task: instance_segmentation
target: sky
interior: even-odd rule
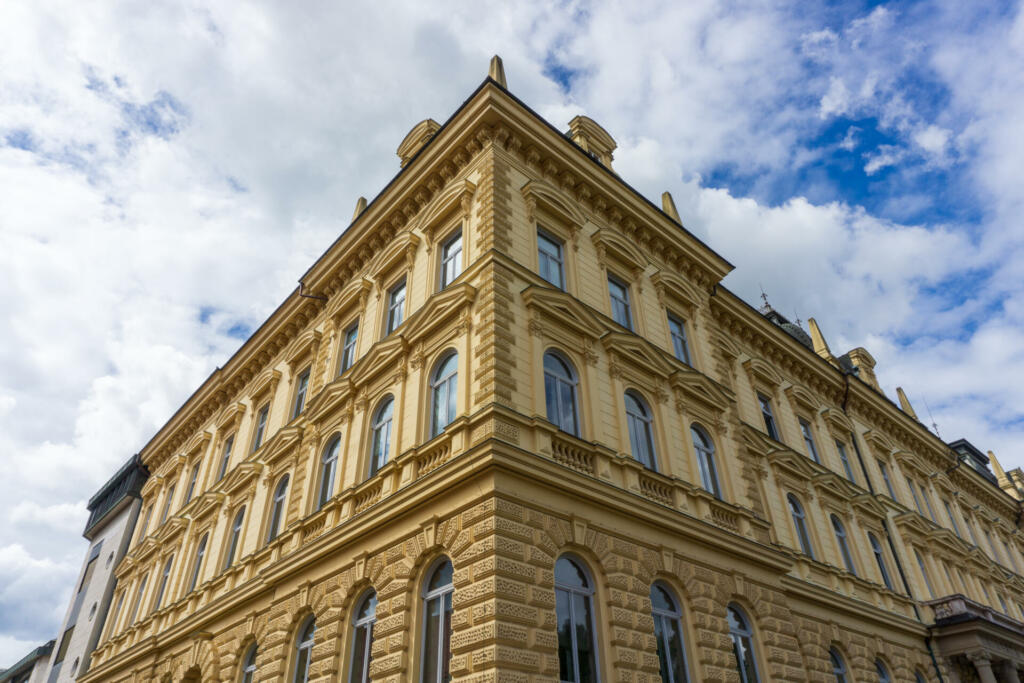
[[[881,385],[891,398],[902,385],[923,421],[936,424],[944,440],[965,437],[1009,466],[1024,466],[1024,18],[1019,2],[943,0],[883,3],[850,1],[520,2],[193,2],[78,2],[5,0],[0,5],[0,466],[0,667],[10,665],[37,645],[56,636],[85,552],[86,501],[295,287],[298,278],[348,224],[358,196],[374,196],[399,169],[395,149],[411,127],[427,116],[444,122],[485,77],[491,54],[502,55],[510,90],[560,129],[579,113],[592,117],[616,138],[615,171],[655,203],[670,190],[686,226],[736,266],[724,284],[756,306],[763,288],[775,308],[792,319],[816,318],[836,354],[864,345],[875,358]]]

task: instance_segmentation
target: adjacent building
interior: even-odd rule
[[[0,672],[0,683],[44,683],[46,679],[49,658],[54,646],[54,640],[49,642],[34,649],[10,668]]]
[[[135,454],[118,471],[88,502],[89,519],[82,535],[90,542],[71,601],[57,640],[58,644],[44,661],[45,676],[38,680],[48,683],[59,683],[74,681],[89,668],[91,655],[103,630],[116,584],[115,569],[127,550],[139,517],[142,501],[140,492],[148,474],[139,456]]]
[[[834,355],[813,320],[808,333],[770,308],[753,309],[720,283],[733,266],[686,230],[668,194],[656,207],[613,171],[614,140],[599,124],[580,115],[562,133],[510,94],[497,58],[488,77],[443,125],[428,119],[415,126],[398,149],[402,169],[372,202],[360,201],[352,223],[300,279],[300,286],[158,431],[138,456],[150,475],[141,489],[143,518],[121,563],[103,636],[81,681],[421,681],[880,681],[1018,681],[1024,653],[1020,472],[1007,474],[967,442],[945,444],[919,422],[901,391],[898,406],[880,391],[872,356],[863,347]]]

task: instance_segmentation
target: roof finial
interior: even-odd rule
[[[675,205],[671,194],[666,190],[662,195],[662,206],[663,212],[680,224],[682,224],[681,220]]]
[[[903,411],[914,419],[919,421],[918,417],[902,387],[896,387],[897,395],[900,406]]]
[[[489,72],[488,76],[504,88],[508,89],[502,60],[500,56],[494,55],[490,61]]]
[[[352,220],[353,223],[358,218],[360,214],[366,210],[367,206],[367,198],[360,196],[357,201],[353,215]]]
[[[818,355],[831,363],[835,364],[836,360],[831,352],[829,347],[818,324],[814,318],[810,317],[807,322],[812,342],[813,349]]]
[[[762,286],[759,283],[759,287],[761,292],[761,298],[763,302],[763,305],[760,310],[761,314],[766,314],[774,310],[770,304],[767,296]]]

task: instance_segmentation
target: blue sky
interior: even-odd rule
[[[0,3],[0,339],[0,463],[6,474],[0,538],[0,667],[56,635],[84,550],[85,501],[292,290],[297,278],[345,227],[358,196],[374,196],[399,168],[395,148],[412,126],[427,116],[443,121],[483,79],[491,54],[502,54],[511,90],[559,128],[580,113],[598,120],[618,142],[614,167],[622,177],[655,202],[670,190],[686,225],[737,266],[725,284],[754,304],[763,286],[774,306],[790,317],[816,317],[836,353],[863,345],[877,358],[879,378],[889,397],[902,385],[923,417],[926,401],[944,439],[966,437],[1010,466],[1024,466],[1024,227],[1024,119],[1024,20],[1019,2],[939,0],[915,2],[519,2],[440,7],[433,3],[150,2],[143,7],[114,1],[83,11],[78,3]]]

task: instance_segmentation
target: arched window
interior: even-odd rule
[[[745,614],[741,608],[734,604],[730,604],[727,609],[728,621],[741,683],[759,683],[759,677],[754,648],[753,631]]]
[[[280,531],[280,527],[284,517],[286,496],[290,476],[286,474],[279,483],[273,495],[270,520],[267,535],[267,541],[268,543],[274,540]]]
[[[375,624],[377,600],[375,592],[371,591],[359,601],[353,616],[354,637],[353,642],[350,679],[350,683],[370,683],[369,668],[371,656],[374,622]]]
[[[691,436],[696,455],[702,487],[717,498],[722,498],[715,459],[715,449],[712,441],[703,428],[695,424],[691,428]]]
[[[231,528],[228,550],[225,559],[223,569],[226,570],[232,565],[237,549],[239,543],[244,521],[245,507],[243,506],[237,514]]]
[[[841,655],[835,647],[834,647],[829,650],[830,659],[832,666],[832,671],[835,677],[837,683],[848,683],[848,671],[844,660]]]
[[[340,436],[336,436],[329,441],[322,454],[319,481],[320,482],[317,503],[317,510],[321,509],[331,498],[334,492],[334,482],[337,465],[337,461],[340,449]]]
[[[189,584],[188,592],[192,592],[195,588],[197,584],[206,550],[208,539],[208,532],[201,539],[197,547],[193,571]]]
[[[891,580],[887,567],[882,547],[879,541],[870,531],[868,535],[869,542],[878,565],[881,576],[885,585],[889,590],[893,590],[893,586]]]
[[[391,437],[394,402],[392,397],[388,396],[381,403],[374,414],[372,425],[372,449],[369,476],[374,476],[387,462],[389,455]]]
[[[576,394],[578,382],[575,372],[571,365],[558,354],[549,350],[544,357],[544,379],[547,419],[563,431],[579,437],[579,423],[577,415],[577,399]]]
[[[424,639],[423,666],[421,679],[422,683],[447,683],[450,679],[450,647],[453,582],[453,569],[450,561],[445,558],[437,563],[428,575],[424,586],[423,595],[425,621],[424,626]]]
[[[660,583],[654,583],[651,588],[651,600],[661,679],[663,683],[686,683],[688,679],[686,671],[685,652],[683,638],[681,609],[668,588]]]
[[[556,613],[560,678],[563,683],[596,683],[598,679],[595,625],[593,610],[593,583],[588,573],[581,564],[569,557],[563,556],[556,561],[554,578],[556,599]]]
[[[242,671],[242,683],[254,683],[256,670],[257,643],[252,643],[243,662]]]
[[[856,570],[848,544],[846,531],[844,526],[837,516],[833,514],[831,520],[835,535],[845,566],[850,573],[856,576]]]
[[[801,504],[793,494],[789,492],[787,499],[802,552],[813,559],[814,555],[806,522],[806,516]]]
[[[451,423],[456,414],[457,382],[457,372],[458,354],[453,352],[445,356],[437,365],[430,384],[431,390],[432,417],[431,422],[431,437],[436,436],[442,432],[447,425]]]
[[[887,668],[881,659],[875,659],[875,667],[879,683],[891,683],[892,680]]]
[[[309,673],[316,626],[314,617],[309,617],[304,623],[300,630],[296,643],[296,654],[293,683],[307,683],[309,679]]]
[[[646,467],[656,470],[655,453],[653,434],[653,423],[651,411],[644,400],[636,392],[627,391],[624,396],[631,450],[634,458]]]

